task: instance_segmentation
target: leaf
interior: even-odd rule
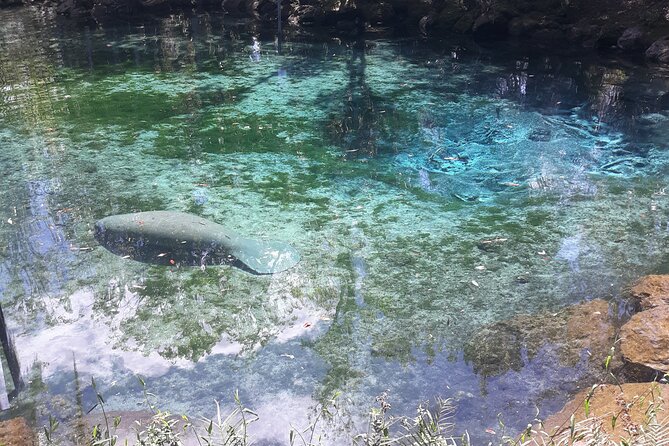
[[[575,416],[573,413],[570,418],[570,438],[573,440],[575,436]]]

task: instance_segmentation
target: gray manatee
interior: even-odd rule
[[[195,215],[181,212],[167,211],[151,211],[109,216],[95,222],[95,238],[100,244],[113,253],[147,263],[167,265],[183,264],[196,266],[228,264],[255,274],[272,274],[287,270],[296,265],[300,259],[298,252],[286,243],[274,241],[261,241],[244,238],[218,224]]]

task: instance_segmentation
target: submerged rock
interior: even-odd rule
[[[620,348],[624,360],[641,370],[647,368],[652,375],[652,369],[664,373],[669,373],[669,305],[661,305],[636,314],[621,328],[620,337]]]
[[[533,130],[528,134],[527,138],[532,141],[539,142],[549,142],[552,138],[552,134],[550,129],[546,128],[538,128]]]
[[[554,314],[520,315],[510,320],[496,323],[481,329],[466,345],[464,351],[465,359],[473,364],[474,371],[485,377],[498,375],[510,370],[519,371],[524,365],[524,354],[531,360],[545,345],[553,348],[562,364],[568,366],[575,366],[585,354],[590,358],[589,363],[599,370],[614,342],[615,326],[613,318],[610,314],[608,302],[598,299],[573,306]]]
[[[644,310],[650,309],[661,305],[665,305],[669,304],[669,275],[649,275],[643,277],[633,285],[630,291],[630,295],[640,306]]]
[[[641,49],[643,45],[644,34],[643,30],[639,27],[635,27],[627,28],[623,33],[617,40],[617,46],[621,49],[625,51],[632,51]]]
[[[669,36],[666,36],[656,41],[646,50],[645,54],[646,58],[664,63],[669,63]]]
[[[609,436],[612,442],[607,444],[621,444],[622,439],[628,440],[626,444],[641,444],[635,442],[636,438],[643,433],[641,428],[648,425],[650,413],[661,411],[661,407],[658,403],[669,400],[669,386],[652,383],[630,383],[619,385],[600,385],[593,390],[589,388],[582,391],[566,404],[562,410],[546,419],[541,430],[545,432],[546,437],[560,434],[569,435],[571,415],[574,414],[574,421],[577,428],[598,427],[604,435]],[[589,410],[587,415],[584,402],[589,395]],[[551,438],[551,444],[560,444],[559,438]],[[615,415],[616,423],[612,422]]]
[[[509,23],[508,28],[508,33],[512,36],[527,36],[532,32],[553,25],[546,16],[538,12],[532,12],[534,13],[527,14],[513,18]]]

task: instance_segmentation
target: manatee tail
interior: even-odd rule
[[[282,242],[259,241],[247,239],[239,240],[230,253],[232,255],[251,272],[258,274],[273,274],[287,270],[295,266],[300,260],[300,255],[293,247],[286,243]]]

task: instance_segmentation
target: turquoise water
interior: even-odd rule
[[[180,17],[93,28],[66,23],[48,11],[17,9],[0,12],[0,294],[24,370],[37,362],[43,385],[41,414],[74,406],[75,368],[84,383],[94,375],[111,409],[131,411],[143,408],[143,396],[135,375],[143,376],[164,409],[195,415],[213,415],[215,399],[229,406],[235,389],[266,423],[254,431],[260,444],[286,443],[290,424],[305,425],[319,403],[339,391],[342,415],[328,437],[333,444],[362,429],[361,420],[381,392],[389,391],[394,414],[410,414],[420,401],[437,395],[455,400],[457,433],[466,429],[477,443],[493,439],[484,429],[498,429],[498,413],[511,430],[522,428],[537,415],[546,416],[594,378],[586,354],[576,366],[561,363],[547,342],[534,357],[525,354],[520,371],[502,363],[494,376],[482,376],[463,347],[483,327],[522,314],[559,313],[565,306],[595,298],[619,302],[622,288],[641,275],[667,271],[666,252],[669,229],[669,201],[665,192],[669,161],[669,73],[621,60],[528,53],[515,48],[481,47],[466,41],[393,40],[379,36],[356,41],[301,35],[287,36],[279,51],[270,30],[213,16]],[[94,242],[93,223],[106,215],[162,209],[195,213],[251,238],[288,241],[303,257],[297,268],[270,276],[255,276],[231,267],[183,268],[149,265],[116,256]]]

